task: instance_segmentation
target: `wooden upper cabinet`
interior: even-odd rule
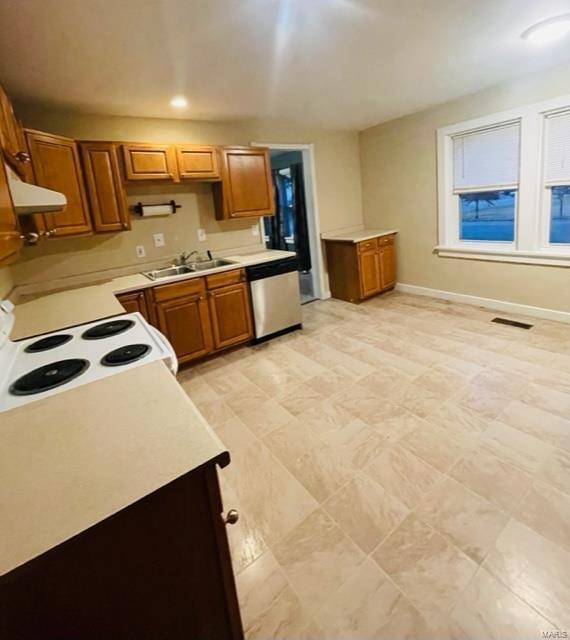
[[[30,158],[27,149],[22,127],[15,115],[11,101],[0,85],[0,145],[3,149],[5,158],[12,168],[22,179],[27,181],[30,176]]]
[[[218,148],[212,146],[198,145],[177,145],[176,149],[177,153],[179,177],[184,180],[197,180],[201,181],[212,180],[220,180]]]
[[[131,143],[126,143],[122,145],[125,174],[126,179],[130,181],[151,180],[168,180],[179,181],[177,165],[176,149],[174,145],[147,144]]]
[[[67,204],[63,212],[41,216],[46,229],[56,236],[76,235],[90,233],[92,228],[83,181],[77,146],[74,140],[31,130],[26,130],[26,137],[31,157],[35,182],[39,185],[62,193],[66,196]]]
[[[217,219],[224,219],[274,215],[275,211],[274,192],[271,175],[269,149],[250,147],[223,147],[220,152],[221,164],[222,182],[214,184],[214,191]]]
[[[246,283],[240,283],[211,290],[208,294],[214,344],[214,349],[220,349],[232,346],[251,339],[253,335],[253,330],[248,287]]]
[[[0,267],[12,262],[16,259],[21,248],[22,244],[18,227],[16,215],[14,211],[5,168],[2,159],[2,155],[0,152]]]
[[[116,144],[105,142],[82,142],[79,144],[83,165],[83,169],[93,222],[94,229],[98,232],[113,232],[130,229],[130,219],[123,182],[121,178]]]

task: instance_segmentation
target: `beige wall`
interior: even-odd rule
[[[13,286],[13,282],[12,275],[10,267],[0,268],[0,299],[3,299],[11,290]]]
[[[362,215],[358,136],[353,132],[319,130],[285,126],[270,122],[203,122],[86,115],[48,109],[32,104],[19,104],[15,106],[26,126],[76,138],[93,139],[162,141],[238,145],[252,142],[281,143],[315,143],[316,184],[322,231],[362,224]],[[158,202],[174,198],[184,205],[175,216],[133,221],[133,231],[83,238],[50,240],[39,247],[26,248],[13,269],[15,284],[36,283],[109,269],[128,268],[151,260],[165,259],[183,250],[200,250],[225,251],[249,247],[261,241],[251,234],[251,226],[256,220],[215,222],[210,185],[162,187],[129,186],[129,201]],[[159,231],[164,232],[167,245],[163,250],[152,247],[152,234]],[[145,244],[148,258],[140,260],[135,257],[136,244]],[[209,235],[206,242],[198,243],[195,230],[204,227]]]
[[[399,282],[437,289],[565,311],[570,311],[570,268],[498,263],[438,257],[432,252],[437,243],[436,129],[457,122],[570,93],[570,65],[520,79],[498,89],[488,90],[405,117],[381,124],[361,132],[360,141],[364,217],[367,226],[399,228]]]

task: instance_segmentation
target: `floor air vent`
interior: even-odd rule
[[[502,324],[519,328],[528,330],[532,328],[534,325],[499,317],[496,317],[491,321],[495,323]]]

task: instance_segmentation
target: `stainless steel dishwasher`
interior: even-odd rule
[[[246,267],[246,275],[250,285],[255,328],[255,342],[259,342],[294,330],[302,328],[302,320],[297,258],[293,257]]]

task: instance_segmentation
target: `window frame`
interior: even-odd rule
[[[551,189],[545,180],[545,137],[547,116],[570,110],[570,96],[563,96],[558,98],[474,119],[438,129],[437,134],[438,243],[434,250],[442,257],[456,257],[473,259],[570,266],[570,244],[549,242]],[[519,182],[516,188],[515,229],[514,242],[461,240],[459,233],[460,219],[459,194],[454,192],[454,171],[453,136],[519,122],[520,127],[519,168]],[[462,191],[466,193],[474,193],[476,189]]]

